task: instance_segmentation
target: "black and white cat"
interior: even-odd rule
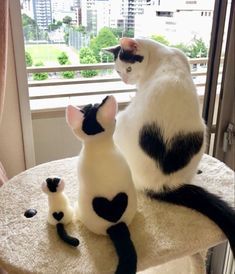
[[[205,137],[205,126],[200,114],[199,105],[196,89],[191,77],[189,64],[185,55],[179,50],[165,46],[148,39],[140,39],[122,38],[119,45],[105,50],[114,54],[115,62],[115,68],[124,82],[130,84],[137,84],[137,93],[125,110],[120,112],[117,118],[117,123],[114,135],[114,140],[126,158],[131,170],[134,182],[137,188],[145,191],[147,195],[154,199],[184,206],[197,210],[211,219],[221,228],[226,235],[235,255],[235,211],[228,204],[199,186],[191,185],[190,183],[197,170],[198,164],[204,152]]]
[[[72,106],[68,106],[66,113],[67,122],[71,128],[76,137],[82,141],[83,145],[78,161],[78,181],[79,185],[78,200],[78,218],[85,224],[88,229],[97,234],[108,235],[112,241],[119,257],[119,263],[115,274],[132,274],[136,272],[137,262],[137,257],[135,249],[131,239],[128,227],[136,212],[137,204],[136,191],[132,179],[131,172],[126,161],[113,141],[113,134],[116,122],[115,118],[117,110],[117,104],[114,96],[107,96],[101,104],[90,105],[86,106],[82,109]]]

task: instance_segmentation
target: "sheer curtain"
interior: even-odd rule
[[[1,122],[4,105],[5,92],[6,80],[6,76],[7,56],[7,50],[8,30],[8,21],[9,13],[8,4],[8,0],[2,0],[0,6],[0,125],[1,127]],[[6,173],[2,164],[0,160],[0,187],[7,179]]]

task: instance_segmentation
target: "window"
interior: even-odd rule
[[[40,150],[39,143],[48,140],[43,135],[51,136],[56,123],[64,122],[64,106],[71,102],[77,104],[83,104],[88,103],[92,100],[96,101],[105,94],[113,92],[113,86],[121,106],[126,104],[135,91],[135,87],[128,87],[123,84],[112,69],[113,65],[104,53],[98,53],[97,57],[100,63],[81,64],[78,52],[82,47],[89,47],[92,39],[96,37],[100,29],[99,20],[103,5],[108,5],[109,1],[87,1],[87,6],[75,6],[67,8],[69,1],[64,1],[65,6],[59,12],[59,5],[62,1],[57,1],[58,6],[51,6],[52,15],[57,8],[57,17],[48,15],[44,26],[45,7],[50,9],[50,4],[42,6],[37,10],[42,12],[37,22],[32,3],[40,2],[40,0],[21,0],[22,8],[23,23],[22,30],[13,32],[14,43],[18,45],[13,48],[19,52],[22,47],[22,39],[18,39],[23,29],[24,33],[25,50],[34,48],[33,67],[30,67],[30,58],[28,58],[28,84],[35,139],[35,147],[37,163],[69,156],[65,154],[55,154],[62,146],[57,143],[58,135],[50,143],[47,156],[42,155]],[[186,1],[184,6],[180,5],[182,1],[172,1],[171,11],[166,11],[163,1],[156,1],[156,6],[148,5],[142,7],[141,14],[136,14],[137,10],[134,1],[132,6],[128,8],[128,1],[124,1],[117,6],[105,9],[109,11],[114,20],[107,18],[107,24],[112,21],[116,38],[128,35],[143,36],[150,37],[168,45],[178,47],[188,55],[191,65],[192,75],[198,90],[201,106],[204,100],[210,102],[212,97],[204,98],[208,64],[212,62],[208,57],[208,49],[210,45],[210,37],[214,6],[214,1],[210,1],[210,7],[199,8],[199,5],[203,5],[204,1]],[[224,50],[222,46],[222,54],[216,55],[217,61],[221,58],[222,62],[218,62],[218,74],[220,75],[223,70],[223,60]],[[220,76],[214,89],[215,105],[217,106],[216,100],[219,96],[220,84]],[[227,1],[216,1],[216,12],[223,10]],[[59,66],[58,57],[64,50],[69,57],[61,58],[65,64]],[[212,37],[214,43],[219,44],[223,39],[220,34],[217,41]],[[42,57],[45,64],[35,68],[36,62],[40,63]],[[26,87],[20,89],[20,96],[25,96]],[[213,133],[215,121],[212,116],[211,137]],[[224,18],[222,13],[218,20],[217,28]],[[48,129],[43,131],[41,125],[47,123]],[[185,7],[190,4],[196,5],[194,9]],[[11,19],[19,18],[19,11]],[[89,78],[83,76],[82,71],[89,74]],[[210,106],[210,113],[214,113],[214,106]],[[19,74],[22,67],[17,63]],[[171,21],[168,17],[173,17],[175,24]],[[18,28],[17,24],[13,24],[13,28]],[[87,89],[88,84],[94,89]],[[168,28],[164,27],[168,21]],[[226,29],[222,23],[221,28]],[[113,9],[118,12],[118,17]],[[55,145],[54,151],[50,150]],[[23,54],[16,54],[17,57]]]

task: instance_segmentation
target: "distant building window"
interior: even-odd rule
[[[186,1],[186,4],[197,4],[197,1]]]
[[[165,12],[161,11],[156,11],[156,16],[163,17],[173,17],[173,12],[163,11]]]
[[[176,22],[168,21],[165,23],[168,25],[176,25]]]

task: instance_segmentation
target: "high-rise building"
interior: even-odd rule
[[[34,19],[36,22],[40,30],[44,30],[44,31],[48,30],[48,24],[49,26],[52,22],[52,11],[51,0],[33,0],[33,9]]]
[[[25,14],[33,19],[34,19],[33,8],[32,4],[32,0],[22,0],[21,3],[21,13],[24,14]]]
[[[144,8],[145,6],[149,6],[153,3],[152,2],[151,0],[122,0],[122,6],[121,15],[124,17],[125,21],[125,29],[130,30],[134,30],[135,26],[135,16],[138,15],[143,14],[144,12]]]
[[[191,1],[185,0],[177,1],[167,0],[155,1],[155,5],[149,7],[145,7],[143,15],[136,15],[135,26],[135,36],[151,37],[153,35],[160,35],[165,37],[172,44],[178,44],[183,43],[188,44],[196,38],[202,38],[206,45],[209,45],[210,37],[208,34],[211,30],[213,13],[213,1],[209,0],[203,0]]]

